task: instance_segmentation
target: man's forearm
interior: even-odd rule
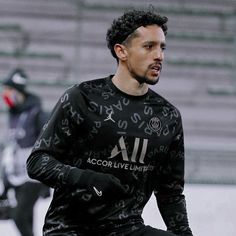
[[[180,195],[176,196],[157,196],[157,201],[160,212],[165,223],[167,227],[167,230],[176,234],[180,236],[191,236],[193,235],[191,230],[189,226],[186,207],[186,203],[184,195]]]

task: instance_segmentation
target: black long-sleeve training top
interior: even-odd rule
[[[164,98],[150,89],[145,95],[139,96],[127,95],[114,86],[110,77],[85,82],[73,86],[65,91],[54,108],[50,118],[40,135],[27,162],[27,168],[29,176],[42,182],[55,189],[52,201],[46,215],[44,230],[44,235],[68,235],[68,232],[91,232],[95,229],[117,235],[124,230],[131,231],[139,224],[143,224],[142,213],[144,207],[154,191],[159,209],[168,229],[176,234],[187,233],[191,234],[188,222],[183,192],[184,182],[184,146],[182,122],[180,112]],[[120,179],[121,183],[128,189],[130,194],[114,197],[113,199],[97,201],[90,198],[88,192],[83,189],[74,189],[74,181],[77,174],[79,179],[81,169],[90,169],[98,172],[109,173]]]

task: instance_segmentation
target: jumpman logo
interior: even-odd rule
[[[111,110],[111,112],[107,117],[107,118],[103,120],[106,121],[111,120],[114,124],[115,122],[115,120],[111,118],[113,117],[111,117],[113,113]]]

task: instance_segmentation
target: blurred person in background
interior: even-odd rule
[[[107,33],[107,44],[117,62],[117,69],[114,75],[77,84],[66,90],[56,105],[47,124],[35,144],[32,152],[27,161],[27,169],[30,177],[41,181],[54,189],[54,195],[46,216],[43,231],[43,236],[90,236],[94,235],[101,236],[193,236],[192,232],[189,226],[184,193],[184,145],[181,115],[178,109],[164,98],[148,87],[158,82],[161,72],[166,44],[167,24],[167,18],[156,13],[154,9],[148,10],[129,10],[113,22]],[[145,225],[142,216],[143,209],[149,200],[154,191],[160,212],[167,227],[167,231]]]
[[[8,109],[8,132],[5,140],[1,163],[2,174],[2,182],[4,187],[2,195],[7,195],[9,190],[14,189],[16,204],[11,210],[9,217],[13,219],[19,231],[22,236],[34,236],[33,230],[34,206],[37,200],[40,196],[44,197],[48,197],[50,194],[49,188],[38,181],[33,180],[28,177],[26,169],[26,161],[37,138],[47,118],[47,113],[43,111],[39,97],[27,91],[28,76],[22,68],[16,68],[10,72],[10,74],[3,80],[2,98]]]

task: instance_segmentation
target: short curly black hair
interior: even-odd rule
[[[138,10],[132,9],[134,10],[129,10],[125,12],[122,16],[117,19],[114,20],[110,28],[108,29],[106,37],[107,45],[111,52],[111,54],[116,58],[117,62],[118,60],[117,56],[114,50],[114,45],[118,43],[120,43],[120,44],[126,40],[128,36],[132,34],[135,30],[141,26],[153,25],[155,24],[161,27],[165,35],[167,34],[167,23],[168,19],[166,16],[162,16],[156,13],[155,14],[155,9],[142,10]]]

